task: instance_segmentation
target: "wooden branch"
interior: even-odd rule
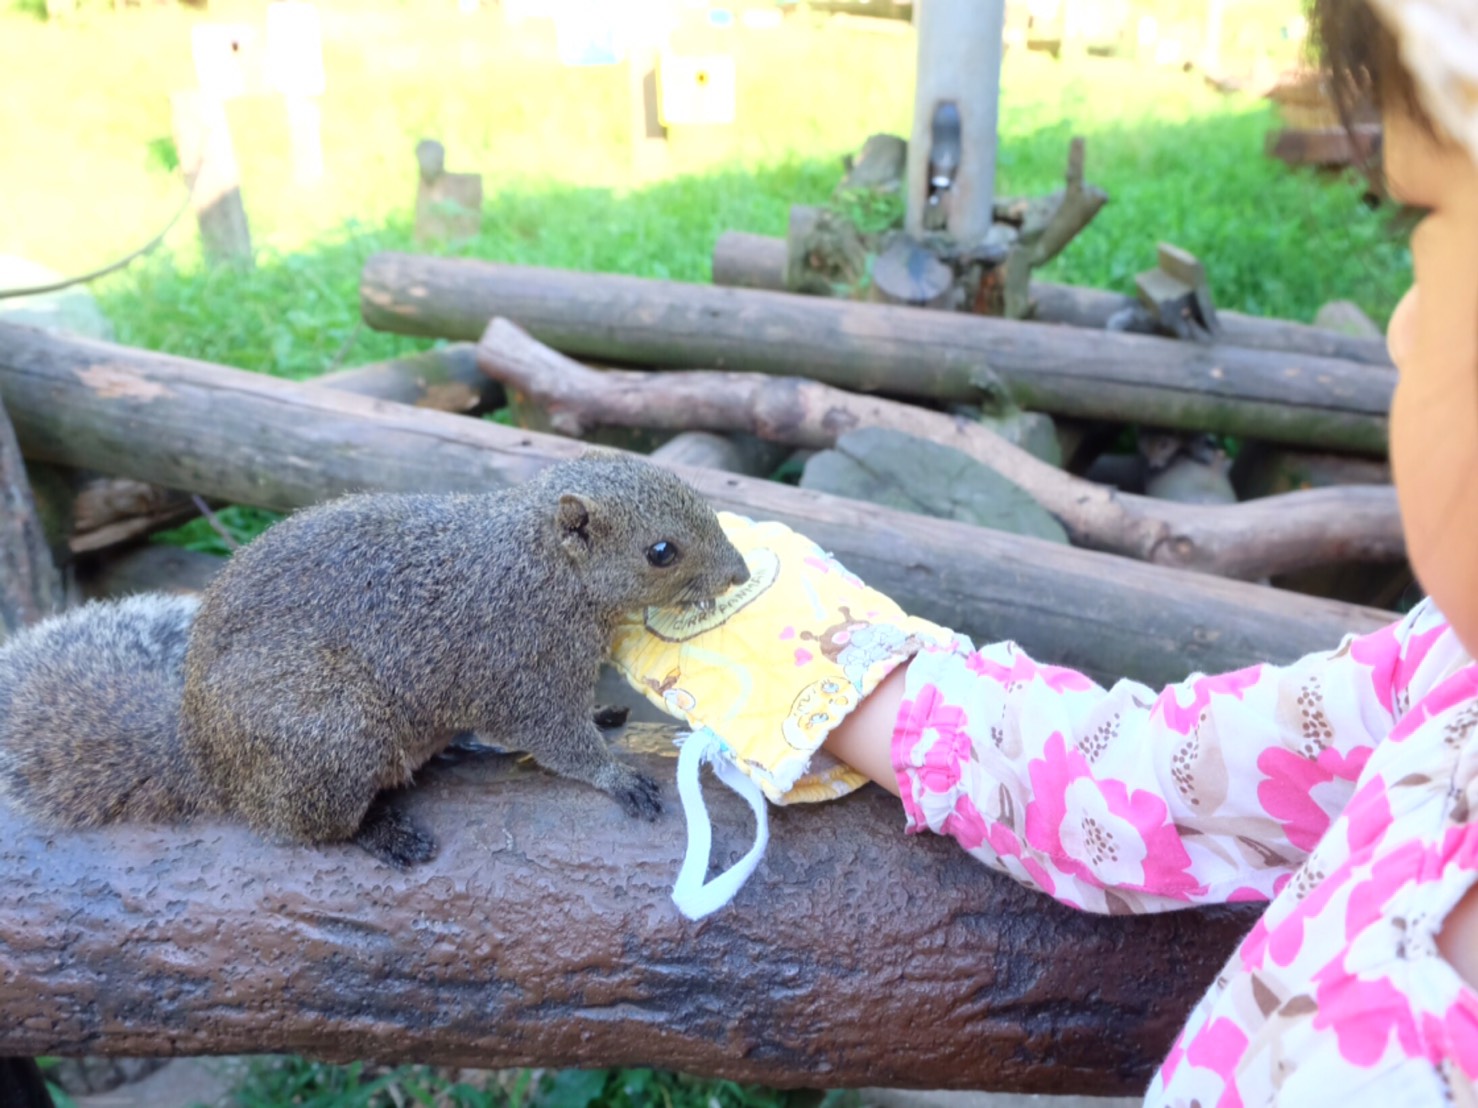
[[[15,432],[3,401],[0,396],[0,642],[23,627],[64,608],[65,596],[62,581],[44,534]]]
[[[1039,234],[1030,240],[1032,267],[1041,267],[1055,258],[1070,241],[1088,225],[1108,200],[1107,194],[1097,186],[1085,185],[1083,176],[1085,152],[1084,138],[1076,136],[1071,140],[1066,175],[1066,183],[1059,202]]]
[[[1226,346],[1182,344],[1148,336],[1082,331],[958,313],[921,312],[905,307],[449,259],[381,253],[368,260],[361,281],[362,310],[369,325],[388,330],[476,339],[496,314],[511,319],[542,341],[570,355],[661,368],[720,368],[810,378],[859,391],[967,401],[1004,386],[1021,407],[1062,415],[1147,423],[1170,428],[1221,432],[1312,447],[1379,453],[1385,450],[1387,412],[1394,381],[1388,372],[1353,363]]]
[[[504,403],[503,391],[477,369],[474,343],[457,343],[326,374],[315,379],[315,384],[363,396],[451,412],[488,411]]]
[[[668,899],[686,838],[673,787],[672,730],[634,735],[633,743],[667,751],[632,756],[665,787],[667,811],[655,825],[630,821],[602,793],[497,756],[434,762],[401,802],[441,843],[438,858],[405,874],[387,869],[353,846],[302,848],[270,845],[238,826],[126,827],[87,833],[46,833],[0,810],[0,981],[0,1050],[10,1055],[300,1053],[333,1061],[360,1058],[474,1067],[651,1065],[783,1087],[880,1085],[1109,1094],[1142,1090],[1194,1002],[1257,916],[1256,905],[1117,918],[1076,913],[987,870],[946,839],[902,835],[898,802],[873,787],[838,802],[772,810],[768,857],[731,905],[701,924],[684,921]],[[753,822],[743,802],[708,779],[718,859],[743,850]]]
[[[352,489],[439,491],[486,489],[515,483],[583,447],[564,439],[155,353],[0,324],[0,391],[27,457],[135,477],[235,502],[288,510]],[[791,525],[836,554],[843,564],[909,610],[985,641],[1011,636],[1042,660],[1078,667],[1106,681],[1126,674],[1151,683],[1181,679],[1194,668],[1214,672],[1261,661],[1282,662],[1335,645],[1345,633],[1371,631],[1390,621],[1391,614],[1038,541],[729,474],[677,469],[718,507]]]
[[[1064,525],[1074,543],[1161,564],[1253,580],[1319,564],[1354,560],[1395,561],[1405,554],[1394,490],[1388,485],[1304,490],[1225,507],[1182,504],[1127,494],[1067,474],[1011,444],[981,423],[883,399],[863,397],[802,379],[704,371],[661,374],[589,369],[546,347],[506,320],[492,321],[477,349],[483,371],[543,407],[557,431],[578,438],[600,425],[652,428],[694,427],[718,431],[743,431],[798,447],[824,450],[845,432],[864,426],[884,427],[948,445],[985,464],[1029,493]]]
[[[1373,365],[1390,366],[1384,340],[1351,336],[1334,330],[1295,322],[1219,310],[1223,342],[1231,346],[1314,355]],[[712,256],[713,284],[784,292],[785,241],[779,238],[729,231],[718,236]],[[1091,288],[1033,281],[1030,286],[1034,321],[1103,330],[1113,313],[1138,302],[1132,296]]]

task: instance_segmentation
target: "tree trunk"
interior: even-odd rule
[[[552,462],[582,452],[580,443],[160,354],[0,324],[0,391],[27,457],[125,475],[236,502],[288,510],[351,490],[441,491],[489,489],[524,480]],[[1075,549],[728,474],[677,469],[718,507],[785,522],[833,552],[848,568],[913,612],[984,641],[1011,636],[1043,660],[1080,668],[1104,680],[1129,675],[1151,683],[1180,679],[1193,669],[1215,672],[1259,661],[1287,662],[1311,650],[1333,648],[1346,632],[1369,632],[1389,622],[1391,614]]]
[[[649,751],[633,757],[664,786],[668,809],[655,825],[628,820],[604,793],[496,755],[436,760],[401,803],[440,841],[436,860],[400,874],[351,845],[311,848],[270,845],[239,826],[209,823],[182,829],[122,826],[96,832],[48,833],[0,809],[0,856],[8,876],[0,898],[0,1052],[12,1055],[301,1053],[338,1062],[357,1058],[477,1067],[650,1065],[783,1087],[883,1085],[1116,1094],[1142,1090],[1192,1005],[1257,916],[1256,905],[1115,918],[1077,913],[990,871],[943,838],[903,836],[898,801],[873,787],[837,802],[772,810],[769,855],[731,905],[702,923],[685,922],[668,899],[686,837],[673,789],[672,729],[631,735]],[[718,860],[741,853],[753,822],[743,801],[708,781]]]
[[[1342,359],[1365,364],[1391,366],[1384,339],[1349,335],[1330,329],[1291,321],[1218,310],[1225,345]],[[716,285],[787,292],[784,277],[786,246],[781,238],[726,230],[716,241],[712,257],[712,281]],[[1136,297],[1100,289],[1032,281],[1030,287],[1034,321],[1102,330],[1115,312],[1138,303]]]
[[[920,312],[904,307],[451,259],[380,253],[369,260],[361,277],[362,312],[370,326],[406,333],[476,340],[492,317],[502,315],[565,354],[645,366],[730,369],[809,378],[859,391],[965,401],[1007,391],[1021,407],[1050,413],[1227,433],[1312,447],[1376,453],[1384,451],[1393,375],[1374,366],[1220,345],[1185,344],[1148,336],[1079,330],[956,313]]]
[[[1015,446],[981,423],[883,399],[860,396],[803,379],[704,371],[657,374],[587,368],[537,342],[508,320],[494,319],[477,350],[484,371],[544,409],[554,429],[578,438],[601,426],[748,432],[796,447],[825,450],[842,434],[863,426],[884,427],[956,448],[1015,483],[1062,523],[1074,543],[1152,562],[1247,579],[1257,579],[1336,561],[1400,561],[1405,548],[1394,491],[1390,485],[1309,489],[1230,506],[1186,504],[1127,494],[1067,474]]]

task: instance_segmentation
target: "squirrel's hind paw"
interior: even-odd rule
[[[382,800],[378,800],[368,811],[354,839],[359,846],[378,859],[395,868],[404,870],[412,866],[430,861],[437,854],[437,844],[431,836],[417,827],[405,814],[390,806]]]
[[[661,814],[663,809],[659,785],[654,779],[634,769],[623,767],[625,771],[615,785],[609,790],[629,816],[655,821]]]

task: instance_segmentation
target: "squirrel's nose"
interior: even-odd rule
[[[751,575],[746,564],[741,560],[737,568],[730,576],[730,585],[736,587],[744,584],[749,580]]]

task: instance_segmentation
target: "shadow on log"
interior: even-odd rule
[[[1256,908],[1223,908],[1141,917],[1097,917],[1074,912],[985,869],[953,844],[930,836],[904,837],[897,801],[872,787],[836,803],[774,810],[769,855],[730,907],[700,924],[682,920],[668,898],[684,846],[670,756],[639,754],[645,769],[667,785],[668,811],[656,824],[630,822],[604,794],[494,755],[435,761],[403,801],[443,844],[434,862],[400,874],[351,846],[316,849],[271,846],[237,826],[122,827],[106,832],[43,834],[0,809],[0,852],[8,879],[0,903],[0,1049],[9,1054],[194,1055],[288,1050],[331,1060],[362,1058],[480,1067],[650,1065],[783,1087],[883,1085],[1111,1094],[1141,1091],[1194,1002],[1257,916]],[[744,851],[751,830],[746,805],[724,789],[709,787],[720,860]],[[645,733],[645,747],[671,751],[670,731]]]

